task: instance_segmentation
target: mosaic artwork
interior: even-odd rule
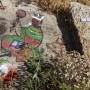
[[[0,56],[1,57],[7,56],[11,57],[9,56],[15,56],[16,58],[17,63],[18,61],[22,61],[24,60],[25,52],[26,51],[27,51],[27,55],[30,56],[34,55],[33,54],[33,51],[38,54],[37,50],[35,50],[39,48],[38,47],[41,43],[43,39],[43,33],[41,29],[40,24],[42,24],[42,21],[44,17],[43,15],[34,13],[32,17],[31,26],[30,24],[24,27],[21,27],[20,34],[21,35],[15,34],[17,35],[4,35],[1,39],[1,49],[2,53],[5,53],[1,55]],[[16,13],[17,17],[16,22],[14,26],[14,27],[19,23],[19,19],[24,17],[26,16],[26,12],[23,10],[19,9],[19,11],[18,9]]]

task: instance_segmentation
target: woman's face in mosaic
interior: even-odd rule
[[[33,18],[32,21],[32,25],[37,26],[38,26],[42,23],[41,22]]]

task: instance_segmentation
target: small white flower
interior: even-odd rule
[[[89,72],[85,73],[87,74],[88,77],[90,74]]]

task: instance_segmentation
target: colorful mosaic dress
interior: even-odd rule
[[[43,35],[41,30],[40,27],[28,26],[30,27],[23,27],[20,32],[20,36],[14,35],[7,35],[2,38],[2,45],[1,46],[2,52],[7,52],[11,49],[8,48],[11,48],[12,43],[16,41],[19,42],[24,42],[26,46],[27,45],[29,48],[33,48],[31,47],[36,48],[37,47],[41,44],[43,37]]]

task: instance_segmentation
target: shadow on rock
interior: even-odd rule
[[[60,12],[56,15],[57,19],[58,25],[62,33],[62,37],[64,41],[65,45],[67,51],[74,51],[72,50],[78,51],[82,56],[84,54],[82,44],[80,40],[80,36],[78,35],[78,31],[75,25],[74,24],[72,17],[72,16],[69,11],[69,10],[66,11],[62,10],[64,11]]]

